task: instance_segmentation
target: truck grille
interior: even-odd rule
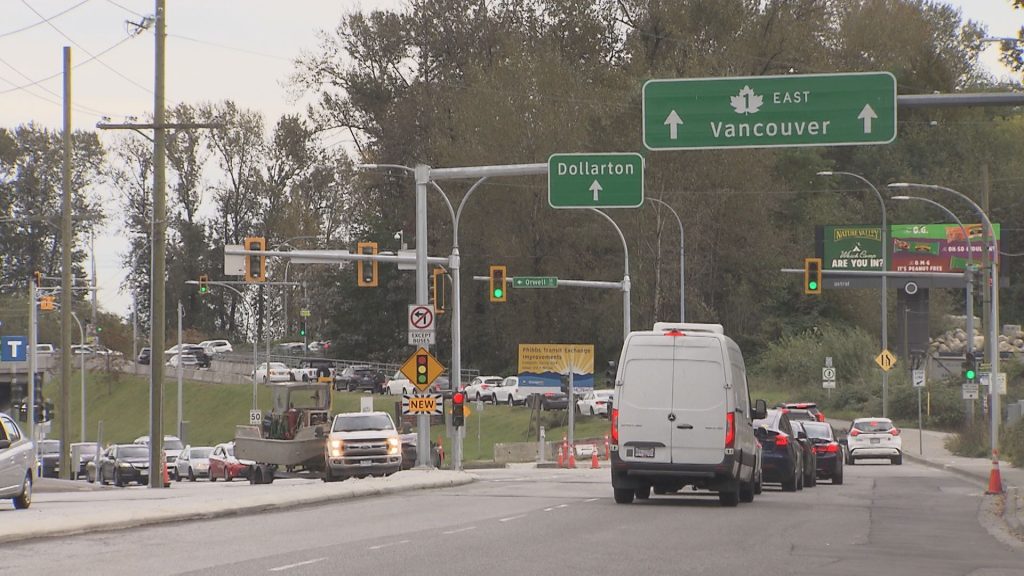
[[[372,456],[383,456],[387,454],[387,443],[386,439],[371,439],[367,440],[358,440],[346,441],[344,445],[344,456],[354,458]]]

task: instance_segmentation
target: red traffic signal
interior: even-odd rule
[[[452,397],[453,408],[452,411],[452,425],[456,427],[460,427],[464,425],[465,417],[465,394],[462,392],[455,392]]]

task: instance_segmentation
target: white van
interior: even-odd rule
[[[655,323],[654,330],[631,332],[625,340],[617,370],[611,419],[612,429],[611,447],[612,481],[616,503],[631,503],[634,498],[647,499],[652,489],[657,494],[672,493],[687,485],[718,492],[721,505],[732,506],[753,500],[759,477],[757,447],[752,425],[753,419],[765,417],[766,404],[758,399],[754,409],[750,405],[744,363],[740,349],[719,324]]]

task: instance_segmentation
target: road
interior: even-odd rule
[[[890,574],[965,575],[1024,574],[1024,551],[1000,543],[986,530],[981,487],[945,472],[906,462],[902,467],[884,464],[847,467],[845,485],[822,484],[798,493],[783,493],[771,485],[752,503],[733,509],[721,508],[713,495],[688,492],[623,506],[613,503],[607,470],[564,470],[521,468],[478,471],[480,481],[456,488],[413,492],[300,508],[292,511],[187,522],[4,546],[0,574],[201,574],[206,575],[297,574],[434,575],[467,574],[509,575],[538,574],[818,574],[839,575]]]

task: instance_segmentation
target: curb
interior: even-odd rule
[[[207,519],[247,515],[270,511],[290,510],[294,508],[347,500],[368,496],[379,496],[417,490],[447,488],[469,484],[477,479],[470,474],[459,474],[460,477],[434,480],[427,480],[403,486],[370,486],[358,485],[346,487],[339,485],[339,487],[348,489],[338,493],[300,496],[284,501],[268,502],[242,505],[201,512],[176,512],[158,509],[146,515],[118,521],[106,522],[91,521],[87,519],[72,526],[57,526],[32,529],[14,534],[0,535],[0,544],[43,538],[122,530],[128,528],[201,519]]]
[[[955,474],[963,478],[981,483],[987,486],[988,474],[978,474],[964,470],[954,466],[932,461],[932,460],[919,456],[914,455],[907,452],[903,452],[903,457],[911,461],[933,468]]]
[[[1007,524],[1013,532],[1018,533],[1022,530],[1022,524],[1020,516],[1020,511],[1018,506],[1019,490],[1017,486],[1011,486],[1006,490],[1003,509],[1003,517]]]

